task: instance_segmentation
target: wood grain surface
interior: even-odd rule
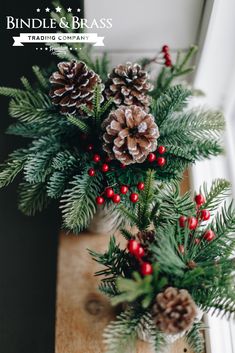
[[[109,321],[115,318],[115,310],[110,304],[107,298],[100,294],[97,288],[100,279],[92,275],[99,269],[99,265],[93,261],[87,251],[87,248],[97,251],[104,251],[107,247],[108,234],[99,234],[83,233],[77,236],[61,234],[60,240],[58,266],[57,297],[56,341],[56,353],[104,353],[105,350],[102,341],[102,333]],[[181,338],[173,344],[167,353],[193,353]],[[148,344],[139,340],[137,349],[135,353],[152,353]]]

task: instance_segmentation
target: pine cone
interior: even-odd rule
[[[156,301],[154,305],[153,304],[152,315],[157,327],[163,332],[170,334],[176,334],[183,331],[188,329],[193,323],[196,316],[196,306],[192,298],[187,290],[168,287],[164,292],[160,293],[156,296]]]
[[[53,84],[49,94],[52,99],[53,105],[60,105],[60,112],[63,114],[77,114],[84,115],[84,112],[80,109],[82,105],[86,105],[90,110],[93,107],[92,102],[95,86],[101,82],[99,76],[93,71],[88,69],[85,63],[73,60],[70,62],[60,62],[58,65],[58,71],[53,73],[50,79],[50,83]]]
[[[159,131],[152,115],[146,113],[142,108],[132,105],[134,106],[126,107],[123,106],[116,110],[111,112],[107,118],[103,121],[102,127],[105,131],[103,137],[104,143],[103,148],[111,159],[117,158],[122,163],[126,165],[134,163],[140,163],[144,162],[150,152],[156,151],[157,145],[157,139],[159,136]]]
[[[152,85],[148,81],[148,73],[142,69],[140,65],[136,64],[128,63],[125,65],[119,65],[113,69],[106,83],[105,87],[105,94],[107,98],[113,97],[116,106],[125,105],[127,106],[136,105],[141,107],[148,112],[148,108],[151,102],[150,96],[146,93],[152,89]]]
[[[137,236],[140,242],[147,243],[145,242],[149,243],[152,243],[154,240],[155,235],[155,231],[151,230],[146,230],[144,231],[139,231],[137,234]]]

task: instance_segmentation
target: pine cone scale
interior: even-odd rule
[[[151,90],[152,86],[148,81],[148,73],[141,69],[140,65],[136,64],[127,63],[126,65],[119,65],[109,74],[109,78],[106,83],[105,87],[105,94],[107,99],[112,97],[116,106],[125,105],[129,106],[134,105],[140,106],[142,108],[146,111],[148,111],[151,100],[150,96],[147,95],[150,90]]]
[[[127,107],[123,106],[115,111],[111,112],[107,119],[104,120],[102,127],[105,131],[103,137],[104,144],[103,147],[111,159],[115,158],[124,164],[143,163],[146,159],[149,153],[156,150],[157,146],[157,139],[159,136],[159,132],[153,116],[147,113],[141,108],[137,106],[133,106]]]
[[[77,62],[74,60],[70,62],[62,62],[58,64],[58,71],[53,73],[50,79],[50,83],[53,85],[49,93],[50,96],[54,105],[60,105],[60,112],[63,114],[78,114],[83,116],[84,114],[81,108],[82,105],[86,105],[87,107],[92,108],[92,98],[93,100],[95,86],[101,82],[100,77],[91,70],[89,70],[83,62]]]
[[[169,334],[175,334],[183,331],[188,329],[193,323],[196,316],[196,305],[187,290],[181,289],[181,290],[172,287],[168,287],[164,292],[160,293],[156,296],[156,300],[153,306],[152,311],[153,318],[155,322],[157,327],[162,331]]]

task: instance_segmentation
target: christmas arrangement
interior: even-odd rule
[[[126,247],[118,244],[115,237],[111,237],[107,252],[102,254],[90,251],[93,258],[104,266],[97,274],[102,276],[100,290],[111,298],[113,305],[121,304],[121,313],[107,328],[104,335],[108,353],[116,353],[133,352],[137,337],[150,342],[156,352],[160,352],[162,348],[183,334],[195,353],[204,352],[203,336],[201,332],[203,325],[200,320],[199,310],[206,312],[210,310],[216,314],[231,316],[235,313],[234,267],[235,263],[231,256],[234,252],[235,246],[234,234],[235,228],[235,210],[232,202],[227,204],[225,200],[229,193],[230,184],[223,179],[214,181],[209,191],[205,184],[193,200],[189,192],[180,196],[179,187],[175,182],[163,188],[154,185],[155,171],[149,171],[146,178],[145,185],[134,211],[122,206],[122,211],[134,227],[129,229],[123,228],[121,232],[126,241]]]
[[[52,199],[60,199],[63,213],[65,226],[75,232],[79,232],[88,225],[96,211],[97,205],[108,205],[111,211],[119,209],[114,204],[136,203],[148,168],[155,169],[155,178],[160,183],[180,179],[185,168],[194,161],[221,153],[220,135],[224,127],[224,121],[220,112],[204,110],[200,108],[186,109],[194,92],[183,85],[173,83],[175,78],[186,74],[192,70],[188,63],[195,51],[194,46],[185,54],[178,53],[176,61],[172,61],[168,47],[164,46],[157,60],[163,66],[156,80],[150,81],[148,72],[153,60],[144,59],[141,64],[133,63],[121,64],[109,71],[106,56],[92,61],[88,46],[79,47],[77,43],[72,50],[58,55],[65,57],[63,61],[47,70],[34,66],[33,71],[37,79],[32,85],[24,76],[21,80],[24,88],[0,88],[0,94],[10,97],[9,115],[16,120],[8,129],[7,133],[21,136],[28,139],[28,144],[10,154],[8,160],[2,165],[0,175],[0,186],[4,187],[13,181],[19,173],[22,177],[19,189],[19,208],[26,214],[31,215],[48,205]]]
[[[7,133],[21,136],[27,139],[25,146],[11,153],[5,163],[2,164],[0,172],[0,187],[4,187],[13,181],[17,175],[21,175],[19,190],[19,209],[27,215],[31,215],[47,206],[54,199],[60,200],[65,227],[75,232],[79,232],[88,226],[98,208],[118,213],[117,226],[122,222],[119,205],[135,204],[143,187],[143,181],[147,172],[150,168],[155,170],[155,179],[159,184],[180,179],[185,168],[197,160],[220,154],[223,150],[220,139],[224,126],[222,113],[201,108],[189,108],[190,102],[195,90],[174,81],[179,77],[190,73],[194,68],[189,64],[197,48],[192,47],[185,53],[178,53],[174,61],[169,48],[166,44],[154,59],[143,58],[137,63],[123,63],[110,70],[107,55],[95,58],[90,46],[80,43],[70,45],[54,44],[50,46],[52,50],[60,46],[62,50],[55,51],[59,58],[58,62],[45,69],[33,65],[35,80],[32,85],[26,77],[20,78],[24,88],[0,87],[0,94],[10,98],[9,115],[16,121],[7,129]],[[51,17],[59,23],[62,16],[70,23],[73,17],[62,8],[60,14],[51,12]],[[149,79],[153,65],[158,65],[161,69],[157,77]]]

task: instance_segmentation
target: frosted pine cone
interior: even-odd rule
[[[103,137],[104,143],[103,148],[111,159],[117,159],[122,163],[126,165],[144,162],[150,152],[156,151],[157,145],[157,139],[159,136],[159,131],[152,115],[145,112],[142,108],[135,106],[125,107],[123,106],[118,109],[110,113],[108,117],[104,121],[102,127],[105,131]]]
[[[117,107],[121,105],[127,105],[125,106],[136,105],[141,107],[148,112],[148,108],[151,102],[150,96],[146,94],[152,89],[152,85],[148,81],[149,77],[147,72],[142,69],[140,65],[136,64],[128,63],[125,65],[119,65],[113,69],[105,86],[105,96],[108,98],[114,97],[114,102]]]
[[[85,63],[73,60],[70,62],[60,62],[58,65],[58,71],[53,73],[50,79],[50,83],[53,84],[49,94],[52,99],[53,105],[60,105],[60,112],[63,114],[77,114],[84,115],[84,112],[80,109],[82,105],[86,105],[90,109],[92,109],[92,102],[95,86],[101,82],[101,81],[98,75],[93,71],[88,69]]]
[[[153,319],[159,329],[163,332],[169,334],[176,334],[181,332],[190,328],[194,321],[197,312],[195,303],[190,295],[187,290],[168,287],[164,292],[160,293],[156,296],[156,301],[153,307],[152,311]]]

